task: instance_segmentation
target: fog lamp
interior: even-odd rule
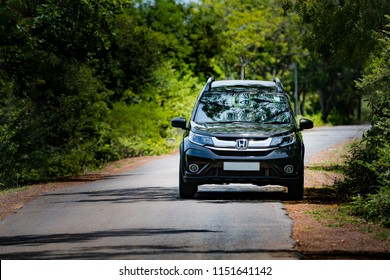
[[[286,165],[284,168],[284,172],[288,174],[289,174],[293,173],[294,169],[295,168],[291,165]]]
[[[193,173],[194,173],[198,172],[199,168],[200,167],[196,164],[190,164],[189,166],[189,170]]]

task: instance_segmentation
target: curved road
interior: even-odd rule
[[[283,201],[284,195],[282,187],[266,187],[260,188],[249,185],[238,185],[227,187],[219,187],[201,186],[195,200],[179,200],[177,188],[178,156],[166,156],[149,163],[130,172],[98,181],[49,193],[31,202],[16,213],[3,220],[0,225],[0,259],[173,259],[299,259],[299,254],[293,249],[295,242],[291,238],[292,221],[285,213]],[[347,140],[360,137],[363,130],[367,128],[363,126],[318,127],[304,132],[308,164],[312,155]]]

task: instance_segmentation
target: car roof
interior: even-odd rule
[[[272,87],[277,88],[277,86],[275,82],[271,81],[250,80],[219,80],[221,81],[216,81],[212,82],[211,87],[212,88],[230,86],[257,86]]]
[[[270,92],[281,93],[285,93],[281,84],[279,80],[275,81],[271,81],[251,80],[222,80],[218,81],[211,81],[208,85],[209,86],[208,91],[207,89],[207,84],[205,90],[209,92],[212,88],[217,90],[219,89],[233,87],[231,88],[238,87],[244,87],[263,88],[261,89],[269,88],[267,89],[272,91]]]

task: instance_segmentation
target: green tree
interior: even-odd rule
[[[118,15],[113,26],[113,33],[110,38],[111,44],[103,65],[100,65],[100,70],[106,81],[107,87],[114,91],[111,102],[124,101],[130,104],[138,101],[141,97],[141,89],[148,83],[153,82],[153,74],[155,67],[164,61],[161,52],[164,46],[164,39],[162,35],[150,29],[147,25],[140,11],[132,5],[127,5],[122,14]]]
[[[371,117],[372,127],[366,134],[361,143],[354,147],[352,154],[345,169],[345,173],[346,177],[344,181],[337,184],[338,189],[343,198],[348,201],[353,200],[348,206],[347,209],[355,214],[390,227],[390,128],[390,90],[388,86],[390,82],[390,24],[385,31],[376,33],[379,39],[379,43],[377,49],[370,57],[370,63],[367,68],[363,77],[357,82],[357,86],[370,93],[369,98],[372,115]]]
[[[199,77],[205,80],[211,76],[215,76],[217,74],[213,66],[213,62],[218,55],[222,53],[223,47],[226,43],[224,39],[223,30],[224,20],[221,13],[219,13],[214,5],[191,3],[188,9],[185,25],[187,32],[187,39],[189,46],[191,46],[190,52],[185,59],[186,64],[187,64],[197,77]]]
[[[294,7],[302,17],[303,21],[308,24],[310,31],[304,37],[304,44],[318,60],[318,67],[324,71],[317,83],[317,88],[319,89],[323,120],[327,121],[330,113],[333,109],[341,116],[348,118],[356,108],[359,109],[361,98],[361,94],[352,82],[360,76],[369,57],[369,53],[376,49],[377,41],[374,31],[381,31],[385,25],[385,15],[390,12],[390,2],[385,0],[368,1],[364,0],[345,0],[341,1],[329,0],[317,0],[311,1],[297,0],[295,1],[283,1],[287,7]]]
[[[192,47],[188,44],[187,35],[187,31],[185,23],[186,22],[187,12],[186,6],[173,0],[157,0],[153,1],[138,1],[138,8],[147,28],[154,32],[156,37],[161,44],[160,51],[160,55],[166,60],[170,60],[173,65],[177,70],[184,66],[184,60],[191,52]]]
[[[248,79],[272,79],[272,77],[277,76],[285,81],[285,86],[293,84],[292,68],[291,67],[294,62],[303,63],[306,59],[304,55],[305,51],[300,47],[299,40],[301,33],[305,30],[300,25],[300,19],[297,13],[292,13],[286,14],[278,1],[266,0],[252,0],[240,1],[204,1],[208,6],[212,6],[219,13],[219,17],[224,21],[221,23],[223,43],[221,52],[217,55],[213,61],[215,70],[221,77],[228,78],[240,78],[244,76]]]
[[[0,183],[8,185],[14,185],[77,173],[89,164],[96,162],[98,156],[96,147],[104,130],[101,124],[107,109],[105,101],[109,92],[100,81],[93,67],[98,59],[104,56],[109,46],[110,24],[121,7],[117,1],[21,1],[12,0],[0,2],[0,73],[1,79],[0,130],[3,134],[0,139],[0,154],[3,159],[0,163]]]
[[[369,100],[372,111],[372,118],[371,116],[372,127],[367,133],[362,143],[362,145],[355,149],[354,157],[351,160],[350,164],[347,169],[347,179],[345,184],[348,188],[348,191],[356,195],[377,192],[378,188],[385,186],[390,187],[390,108],[390,91],[388,85],[390,81],[390,31],[383,34],[376,33],[380,39],[380,48],[371,57],[371,64],[367,67],[366,74],[357,83],[358,87],[370,92]],[[361,172],[355,172],[357,168]]]

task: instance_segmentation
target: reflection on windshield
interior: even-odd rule
[[[204,93],[200,101],[195,117],[195,122],[200,123],[225,122],[250,122],[266,124],[292,123],[292,116],[287,98],[282,94],[264,92],[264,90],[248,88],[234,88],[234,90],[227,91],[225,87],[224,91],[213,89],[213,91]]]

